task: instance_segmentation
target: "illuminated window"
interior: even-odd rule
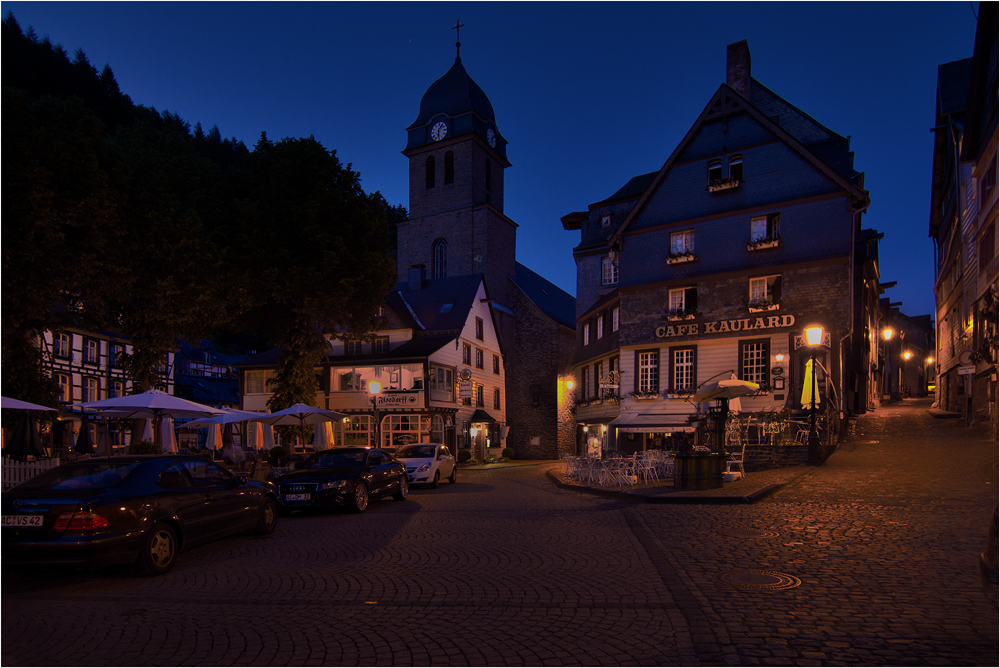
[[[749,279],[749,301],[751,306],[761,306],[778,303],[781,298],[781,275],[773,275],[775,276],[758,277]]]
[[[60,394],[59,401],[66,403],[70,402],[72,398],[71,391],[70,378],[68,374],[55,374],[55,379],[59,387]]]

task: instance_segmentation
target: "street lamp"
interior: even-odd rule
[[[379,416],[377,408],[377,398],[381,390],[381,384],[377,381],[369,381],[368,388],[372,405],[374,439],[374,447],[380,447],[380,431]]]
[[[816,372],[816,348],[823,343],[824,329],[820,326],[812,326],[806,328],[804,333],[807,346],[811,348],[811,357],[809,378],[811,399],[810,404],[811,410],[810,431],[808,439],[807,453],[809,464],[818,464],[820,443],[817,428],[817,392],[818,376]]]

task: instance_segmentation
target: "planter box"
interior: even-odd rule
[[[764,312],[777,310],[780,308],[780,304],[771,304],[763,306],[752,306],[748,307],[748,311],[752,313],[757,312]]]
[[[667,316],[667,320],[672,322],[689,320],[693,320],[695,317],[695,313],[685,313],[683,314],[675,314]]]
[[[693,254],[688,254],[690,255],[685,255],[673,257],[668,256],[666,259],[666,263],[669,265],[675,264],[688,263],[697,260],[697,256]]]
[[[707,188],[709,192],[718,192],[738,188],[741,182],[737,180],[732,180],[708,185]]]
[[[767,249],[780,247],[781,243],[780,239],[757,242],[756,244],[748,243],[747,250],[752,252],[755,251]]]
[[[675,458],[675,487],[682,490],[702,490],[723,488],[726,456],[714,454],[696,454],[684,455],[678,454]]]

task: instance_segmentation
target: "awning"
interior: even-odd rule
[[[471,416],[468,421],[471,423],[495,423],[496,421],[491,415],[484,410],[478,408]]]
[[[628,433],[663,433],[694,432],[695,428],[686,421],[687,414],[624,414],[617,417],[609,423],[609,426],[616,427],[619,432]]]

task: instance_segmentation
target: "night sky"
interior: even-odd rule
[[[408,161],[401,153],[424,91],[454,63],[456,34],[451,28],[461,19],[462,64],[490,98],[513,165],[506,171],[505,213],[519,224],[517,259],[574,295],[575,269],[572,253],[580,233],[563,231],[559,217],[610,196],[633,176],[660,169],[724,80],[727,44],[748,39],[754,78],[835,132],[852,138],[856,169],[865,172],[872,203],[862,225],[886,233],[881,246],[881,281],[899,281],[887,294],[908,315],[933,314],[933,245],[928,233],[937,65],[972,56],[978,3],[961,2],[519,3],[454,2],[438,3],[255,2],[73,3],[4,1],[0,9],[72,54],[81,48],[95,67],[111,66],[121,89],[136,103],[169,111],[252,146],[264,130],[271,140],[312,135],[360,173],[366,191],[380,191],[390,203],[408,206]]]

